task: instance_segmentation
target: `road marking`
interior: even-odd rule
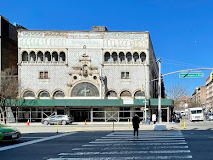
[[[142,141],[137,139],[133,140],[135,139],[131,140],[127,140],[129,141],[122,140],[110,141],[103,140],[105,141],[98,140],[100,141],[93,141],[88,143],[97,143],[95,142],[99,143],[103,143],[102,142],[105,144],[106,143],[153,143],[153,141],[152,140]],[[163,142],[168,143],[179,143],[177,142],[181,143],[186,142],[185,140],[155,140],[155,143],[165,143]]]
[[[98,139],[96,139],[84,145],[80,148],[75,148],[69,153],[61,153],[57,155],[61,158],[51,158],[47,160],[122,160],[145,159],[149,160],[153,159],[166,159],[164,160],[171,159],[169,160],[178,159],[193,159],[192,155],[190,155],[191,151],[189,149],[181,131],[163,132],[162,131],[156,132],[143,132],[143,134],[139,134],[139,138],[133,139],[133,133],[129,131],[130,132],[114,132],[107,135]]]
[[[108,144],[95,144],[81,145],[84,147],[99,146],[133,146],[137,145],[137,146],[152,145],[150,146],[155,145],[184,145],[188,144],[185,142],[183,143],[144,143],[142,144],[138,143],[140,144],[135,143],[131,143],[125,144],[126,143],[118,144],[120,143],[110,144],[112,143]]]
[[[141,140],[146,141],[163,140],[185,140],[185,138],[181,137],[183,138],[161,138],[163,137],[159,138],[141,138],[139,137],[134,139],[134,138],[127,137],[131,139],[123,138],[110,138],[106,139],[108,138],[100,139],[96,139],[96,141],[101,141],[99,140],[104,141],[109,141],[107,140],[116,141],[125,141],[134,140],[143,141]]]
[[[69,133],[65,133],[49,137],[41,138],[43,139],[38,139],[22,143],[17,144],[10,146],[1,147],[0,150],[1,151],[3,151],[11,149],[20,147],[33,144],[41,142],[46,141],[57,138],[61,137],[66,136],[77,133],[78,132],[71,132]]]
[[[128,136],[127,135],[119,136],[115,135],[117,136],[112,136],[102,137],[100,137],[104,139],[109,138],[113,139],[113,138],[117,139],[115,138],[122,138],[126,139],[127,138],[132,138],[133,136],[133,134],[132,134]],[[159,136],[155,135],[157,136],[150,135],[149,138],[185,138],[182,136],[164,136],[166,135],[162,136]],[[139,139],[141,137],[145,137],[145,135],[139,135]]]
[[[21,139],[37,139],[44,138],[46,137],[21,137]]]
[[[119,143],[123,144],[124,143],[128,145],[128,144],[135,143],[141,143],[142,144],[151,143],[147,141],[141,141],[133,140],[131,141],[92,141],[88,143],[93,144],[110,144]],[[166,143],[172,144],[175,143],[184,143],[185,141],[186,140],[181,140],[179,141],[171,141],[167,142],[167,141],[154,142],[154,143],[151,141],[152,144],[159,143],[161,144],[165,142]]]
[[[102,157],[96,158],[98,157],[84,158],[51,158],[47,160],[124,160],[139,159],[149,159],[147,160],[152,159],[173,159],[171,160],[176,159],[190,159],[193,157],[190,155],[182,155],[178,156],[149,156],[133,157]]]
[[[187,149],[190,147],[186,146],[156,146],[154,147],[143,147],[137,148],[131,147],[133,148],[129,147],[118,147],[120,148],[116,147],[111,147],[99,148],[99,150],[117,150],[115,149],[124,150],[151,150],[152,148],[155,149]],[[86,147],[84,148],[75,148],[71,150],[75,151],[79,151],[82,150],[80,151],[87,150],[92,150],[92,151],[98,148],[96,147],[89,147],[91,148]]]
[[[179,153],[190,153],[190,150],[170,150],[164,151],[161,150],[157,151],[121,151],[105,152],[82,152],[66,153],[61,153],[57,155],[62,156],[67,156],[71,155],[73,156],[92,155],[118,155],[122,154],[123,155],[128,154],[126,155],[133,154],[157,154],[168,153],[166,154],[174,153],[172,154]]]

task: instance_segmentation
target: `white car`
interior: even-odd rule
[[[209,113],[209,115],[208,113],[206,119],[209,121],[213,120],[213,113]]]

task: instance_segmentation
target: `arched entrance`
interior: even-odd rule
[[[74,86],[71,92],[71,97],[87,98],[98,97],[99,97],[99,91],[97,87],[91,83],[87,82],[82,82]],[[79,108],[70,108],[70,115],[75,119],[73,120],[77,122],[85,121],[85,120],[89,121],[91,117],[90,112],[91,111],[90,108],[86,107],[83,107]]]
[[[96,86],[88,82],[83,82],[81,83],[80,83],[74,86],[74,87],[71,92],[71,97],[98,97],[99,95],[99,91]]]

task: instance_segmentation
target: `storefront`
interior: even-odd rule
[[[40,99],[34,100],[24,99],[20,99],[17,104],[11,107],[11,109],[8,105],[8,110],[14,114],[10,114],[10,120],[16,122],[25,122],[28,120],[31,122],[40,122],[42,119],[52,115],[61,115],[66,114],[73,118],[74,122],[82,122],[86,120],[92,122],[108,122],[112,121],[119,122],[126,122],[131,120],[134,114],[138,114],[142,121],[145,117],[145,106],[144,99],[133,99],[128,101],[121,99],[98,99],[94,100],[88,99],[80,99],[76,100],[66,99]],[[171,121],[171,114],[173,110],[173,101],[169,99],[162,99],[162,121],[168,122]],[[158,99],[149,99],[146,103],[147,113],[146,111],[147,116],[146,117],[150,119],[152,114],[155,113],[157,114],[158,103]]]

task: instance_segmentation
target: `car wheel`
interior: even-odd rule
[[[48,121],[44,121],[44,123],[43,121],[44,125],[48,125]]]
[[[61,123],[62,125],[66,125],[66,121],[62,121]]]

